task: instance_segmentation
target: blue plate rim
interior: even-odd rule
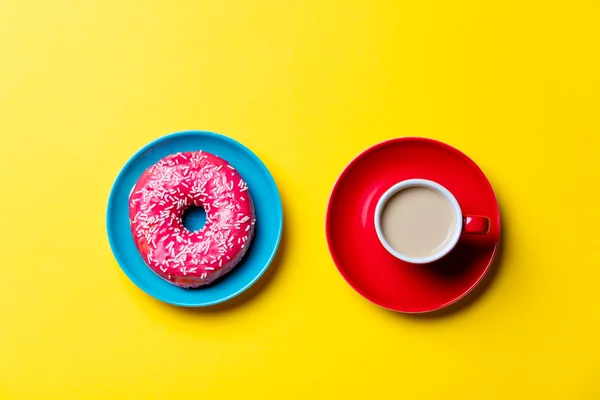
[[[188,307],[207,307],[223,303],[238,296],[250,288],[262,277],[273,261],[280,245],[283,228],[283,220],[284,218],[281,197],[278,187],[274,178],[270,171],[261,159],[251,150],[240,142],[225,135],[209,131],[197,130],[185,130],[167,134],[155,139],[148,143],[132,155],[120,170],[111,187],[108,199],[106,215],[106,231],[112,254],[123,273],[141,290],[148,295],[163,302],[177,306]],[[160,143],[178,137],[187,135],[212,136],[222,140],[244,151],[257,162],[259,166],[265,170],[271,178],[269,184],[277,195],[280,216],[276,242],[275,243],[267,261],[262,268],[250,282],[240,289],[229,295],[216,300],[200,303],[186,303],[170,300],[159,294],[154,292],[151,288],[145,288],[139,285],[122,265],[124,262],[120,259],[115,250],[116,246],[111,235],[110,225],[110,221],[111,210],[115,207],[113,197],[116,188],[122,178],[124,172],[141,154]]]

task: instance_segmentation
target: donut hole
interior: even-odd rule
[[[190,206],[185,210],[183,214],[182,219],[183,226],[191,232],[195,232],[201,230],[204,226],[206,222],[206,213],[203,207]]]

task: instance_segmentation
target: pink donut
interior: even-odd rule
[[[134,241],[145,263],[158,275],[169,282],[184,288],[194,288],[209,284],[230,271],[238,264],[246,252],[254,235],[255,215],[253,203],[247,185],[238,172],[224,160],[207,152],[198,151],[179,153],[165,157],[144,172],[132,190],[129,199],[129,217]],[[183,226],[182,216],[186,208],[192,206],[203,207],[206,212],[206,225],[200,230],[193,233]]]

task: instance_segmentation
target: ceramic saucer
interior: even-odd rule
[[[326,219],[326,232],[330,253],[340,273],[355,290],[369,300],[383,307],[400,312],[415,313],[434,311],[454,303],[471,291],[482,279],[491,266],[498,247],[500,236],[500,218],[497,201],[491,185],[482,171],[471,159],[453,147],[437,141],[421,138],[399,138],[377,144],[357,156],[345,169],[337,180],[329,200]],[[441,184],[453,193],[464,214],[484,215],[490,218],[490,232],[486,235],[466,235],[462,237],[453,251],[442,259],[430,264],[420,265],[407,263],[396,258],[386,251],[378,239],[374,225],[374,212],[378,200],[388,188],[401,181],[413,178],[429,179]]]

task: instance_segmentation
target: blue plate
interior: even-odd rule
[[[277,250],[282,232],[283,216],[281,200],[275,181],[266,167],[258,157],[247,148],[235,140],[219,134],[201,131],[186,131],[168,135],[150,143],[134,155],[121,170],[111,190],[107,210],[107,230],[109,242],[117,262],[128,277],[141,289],[157,299],[174,305],[192,307],[208,306],[220,303],[239,295],[255,283],[266,270],[273,259]],[[179,152],[204,150],[226,159],[242,176],[249,186],[256,211],[257,222],[253,241],[245,256],[235,269],[211,285],[196,289],[182,289],[165,281],[156,275],[143,261],[135,245],[131,234],[128,216],[128,198],[131,189],[145,170],[165,156]]]

